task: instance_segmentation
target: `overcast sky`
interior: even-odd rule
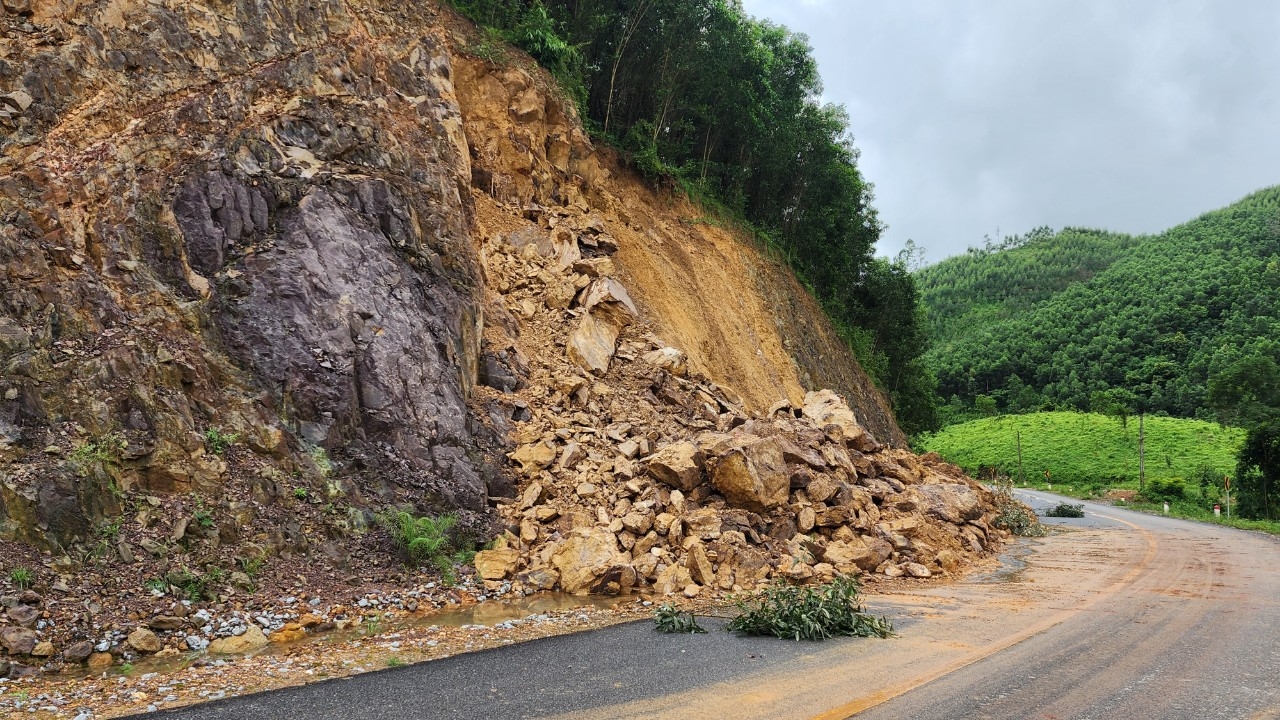
[[[824,82],[826,100],[847,106],[864,176],[876,184],[876,206],[888,227],[878,253],[893,256],[909,238],[926,248],[930,264],[981,243],[984,236],[1019,234],[1041,225],[1098,227],[1130,233],[1158,232],[1280,181],[1280,3],[1273,0],[1159,0],[742,0],[747,12],[809,35]]]

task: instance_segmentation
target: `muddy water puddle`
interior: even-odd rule
[[[491,600],[421,613],[391,616],[367,611],[363,618],[343,628],[310,635],[294,641],[272,644],[244,654],[215,655],[202,651],[171,657],[143,657],[126,666],[112,668],[111,674],[132,675],[147,673],[165,674],[183,670],[193,665],[221,660],[229,662],[248,657],[266,657],[289,655],[300,649],[342,644],[369,638],[394,637],[407,631],[452,628],[482,630],[505,624],[518,624],[528,621],[544,623],[553,622],[556,616],[577,610],[619,610],[643,601],[645,597],[637,594],[622,596],[581,596],[555,592],[546,592],[514,599]],[[102,671],[78,669],[64,671],[62,677],[70,679],[98,674]]]
[[[981,585],[994,584],[1015,583],[1023,581],[1024,572],[1027,567],[1027,558],[1034,553],[1037,542],[1027,538],[1023,538],[1009,546],[998,556],[999,566],[990,572],[976,574],[967,579],[967,583]]]

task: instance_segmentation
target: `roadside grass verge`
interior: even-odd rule
[[[1047,412],[990,417],[954,425],[922,438],[921,449],[936,453],[986,481],[995,476],[1018,479],[1018,435],[1021,439],[1024,482],[1019,485],[1085,500],[1113,501],[1118,505],[1146,513],[1163,514],[1163,502],[1169,502],[1171,516],[1280,536],[1280,522],[1227,518],[1223,477],[1234,474],[1237,453],[1244,439],[1244,430],[1196,420],[1150,416],[1145,419],[1146,483],[1140,490],[1138,478],[1138,419],[1130,418],[1127,423],[1100,414],[1071,412]],[[1223,517],[1214,517],[1213,505],[1221,505]]]
[[[921,449],[934,452],[979,477],[993,470],[1018,480],[1018,438],[1021,438],[1023,472],[1026,482],[1089,488],[1101,491],[1118,487],[1137,489],[1138,471],[1138,419],[1130,418],[1127,423],[1100,414],[1071,412],[1048,412],[990,417],[950,426],[922,438]],[[1147,480],[1181,480],[1187,485],[1196,484],[1204,473],[1220,484],[1222,476],[1234,473],[1236,455],[1244,440],[1245,430],[1197,420],[1150,416],[1145,419],[1146,473]]]

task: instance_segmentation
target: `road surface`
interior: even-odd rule
[[[869,608],[895,617],[900,636],[889,640],[848,639],[813,644],[732,636],[711,620],[708,635],[658,635],[647,621],[543,640],[337,680],[147,715],[151,718],[313,720],[332,718],[418,719],[423,718],[733,718],[1082,718],[1280,718],[1280,541],[1260,535],[1086,503],[1085,519],[1060,521],[1064,528],[1045,539],[1021,542],[1007,553],[1003,569],[946,586],[869,597]],[[1063,498],[1025,491],[1022,499],[1042,507]]]

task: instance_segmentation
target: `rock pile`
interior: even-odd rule
[[[488,362],[510,359],[494,394],[515,424],[506,429],[517,444],[508,457],[522,480],[517,497],[500,508],[509,528],[495,547],[476,556],[477,573],[495,585],[505,581],[524,591],[556,589],[574,593],[618,593],[642,586],[693,597],[705,591],[742,591],[775,578],[820,582],[840,574],[863,573],[919,577],[951,571],[999,542],[992,495],[952,465],[878,443],[839,396],[828,389],[808,393],[801,408],[782,400],[761,416],[751,416],[732,392],[691,371],[684,353],[646,332],[645,323],[608,256],[609,234],[600,218],[570,209],[531,208],[524,213],[536,222],[488,237],[484,258],[491,285],[501,293],[494,301],[512,314],[505,335],[490,334]]]

